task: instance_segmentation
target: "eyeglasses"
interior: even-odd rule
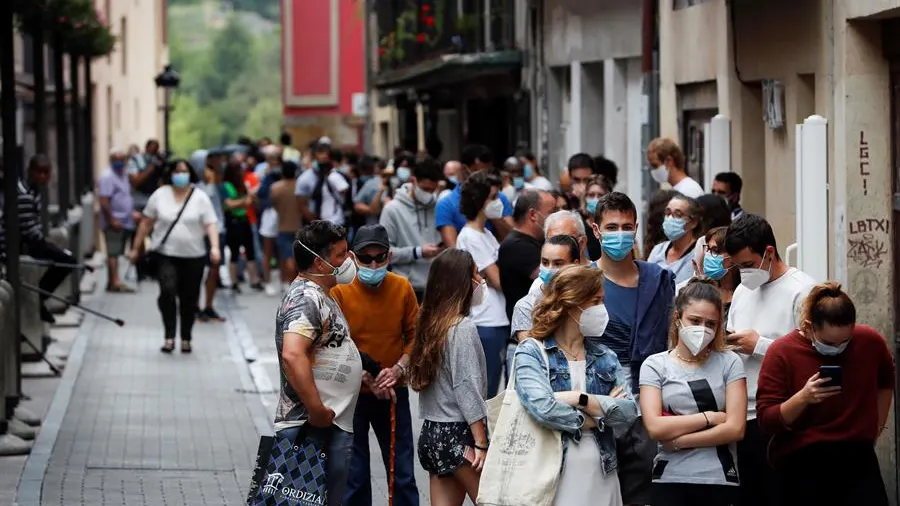
[[[372,256],[373,255],[357,254],[356,256],[360,263],[365,264],[371,264],[372,262],[381,263],[386,262],[389,252],[385,250],[385,252]]]

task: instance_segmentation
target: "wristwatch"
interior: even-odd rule
[[[578,404],[579,408],[583,409],[587,407],[589,399],[588,395],[584,393],[581,393],[579,397]]]

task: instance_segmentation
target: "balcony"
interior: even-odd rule
[[[514,0],[375,0],[374,7],[377,20],[377,64],[376,73],[382,85],[401,77],[437,69],[452,61],[475,61],[479,58],[460,58],[466,55],[485,55],[488,59],[500,57],[510,59],[512,51],[520,58],[515,46]]]

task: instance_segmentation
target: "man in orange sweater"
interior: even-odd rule
[[[387,271],[391,258],[389,235],[382,225],[366,225],[357,230],[352,247],[358,267],[357,277],[351,284],[335,286],[330,293],[341,307],[349,326],[351,337],[361,352],[377,361],[382,370],[376,379],[376,384],[383,389],[393,387],[396,395],[395,461],[394,504],[398,506],[419,506],[419,497],[414,474],[414,448],[408,389],[405,383],[418,309],[417,298],[408,279]],[[378,440],[386,470],[389,462],[391,421],[390,412],[390,400],[381,400],[364,388],[360,393],[354,418],[354,442],[346,493],[343,502],[345,506],[372,505],[370,460],[368,434],[371,425]]]

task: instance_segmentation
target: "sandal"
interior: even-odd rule
[[[181,344],[181,352],[184,353],[188,354],[192,352],[192,346],[190,341],[182,341]]]
[[[160,351],[164,353],[171,353],[174,351],[175,347],[175,340],[173,339],[166,339],[164,344],[161,348]]]

